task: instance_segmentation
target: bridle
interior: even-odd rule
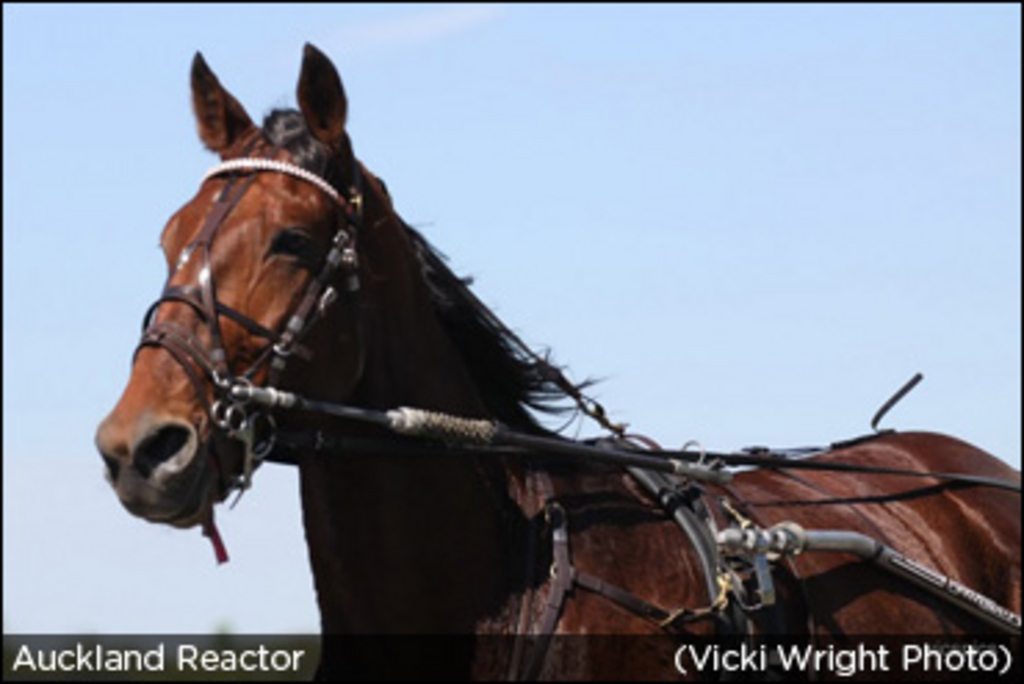
[[[227,175],[227,182],[209,210],[197,236],[183,248],[159,298],[150,306],[144,318],[142,336],[132,361],[145,346],[165,349],[186,373],[212,426],[227,437],[242,442],[245,449],[243,474],[226,483],[226,490],[249,488],[254,467],[273,450],[277,425],[269,414],[252,406],[236,388],[252,388],[256,374],[267,367],[268,386],[277,386],[291,356],[311,360],[311,352],[301,342],[316,322],[322,319],[338,295],[337,275],[345,276],[342,287],[353,309],[359,288],[357,239],[363,216],[362,175],[359,163],[354,161],[351,187],[343,194],[315,173],[291,163],[274,159],[281,147],[274,147],[264,158],[246,156],[225,161],[208,170],[201,182]],[[337,208],[337,227],[321,267],[310,280],[281,332],[271,330],[218,300],[212,270],[211,250],[220,227],[261,173],[280,173],[305,181],[325,193]],[[220,317],[224,316],[267,343],[247,369],[238,373],[232,371],[223,342]],[[159,306],[169,302],[186,304],[197,314],[209,337],[207,344],[173,321],[153,321]],[[170,285],[172,277],[196,256],[202,260],[195,284]],[[365,358],[365,348],[359,316],[352,316],[356,331],[357,375],[362,375]],[[212,400],[207,397],[212,387]]]

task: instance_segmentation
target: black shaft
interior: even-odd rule
[[[295,408],[302,410],[312,411],[326,414],[341,418],[375,424],[390,428],[391,422],[386,412],[369,409],[363,409],[346,405],[312,400],[301,397],[297,397]]]

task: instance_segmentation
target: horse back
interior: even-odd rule
[[[843,530],[863,533],[1015,611],[1020,613],[1021,501],[1018,492],[928,478],[809,470],[791,471],[765,469],[741,473],[721,494],[730,499],[757,524],[767,527],[789,519],[809,530]],[[795,586],[794,593],[801,597],[812,628],[829,633],[976,633],[988,630],[975,621],[911,585],[845,553],[806,553],[781,565],[782,582]],[[1020,483],[1020,473],[989,454],[965,442],[939,434],[912,432],[888,434],[814,457],[818,460],[937,473],[968,473]]]

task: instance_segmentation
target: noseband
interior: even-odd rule
[[[276,386],[292,355],[309,360],[312,353],[300,342],[339,294],[333,282],[339,271],[345,276],[343,287],[354,310],[354,301],[359,288],[356,242],[362,216],[361,170],[357,161],[354,165],[353,183],[345,196],[320,176],[288,162],[271,159],[280,149],[275,147],[266,158],[246,157],[225,161],[209,170],[202,181],[230,174],[226,184],[210,209],[196,238],[183,249],[160,297],[151,305],[144,318],[142,337],[135,351],[135,359],[142,347],[163,347],[187,374],[213,426],[228,437],[242,442],[245,447],[244,474],[227,484],[228,489],[248,489],[254,465],[273,449],[275,429],[273,419],[261,411],[251,411],[231,388],[251,385],[261,369],[268,365],[268,384]],[[217,300],[211,260],[212,245],[220,227],[261,173],[283,173],[316,186],[339,208],[337,228],[321,268],[309,282],[281,332],[268,329],[251,318]],[[268,341],[249,368],[237,374],[232,371],[223,343],[219,316],[226,316],[252,335]],[[206,344],[191,331],[171,321],[153,321],[157,309],[166,302],[184,303],[194,310],[209,336]],[[202,260],[196,283],[185,285],[170,285],[171,278],[197,254]],[[357,373],[361,376],[365,353],[358,314],[354,316],[358,359]],[[207,397],[211,386],[213,400]]]

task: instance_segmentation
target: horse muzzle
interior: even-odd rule
[[[213,469],[206,466],[208,461],[194,426],[175,420],[143,420],[125,427],[112,415],[100,425],[96,437],[96,444],[106,464],[106,476],[122,504],[132,514],[152,522],[166,523],[178,527],[189,527],[202,522],[208,507],[212,505],[217,477]]]

